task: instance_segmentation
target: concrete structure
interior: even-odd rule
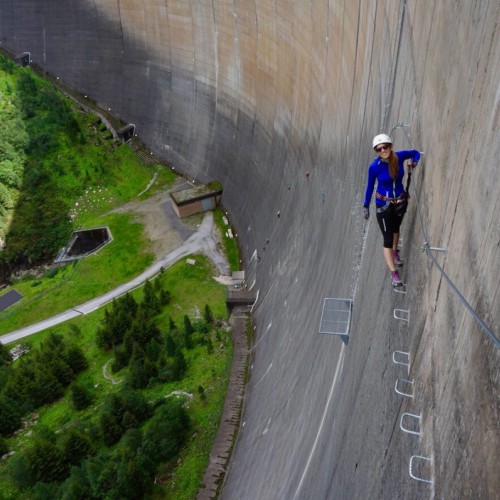
[[[0,296],[0,312],[6,309],[17,302],[22,299],[22,295],[17,291],[13,289],[1,295]]]
[[[117,135],[120,140],[125,143],[130,141],[134,138],[135,134],[135,125],[133,124],[127,124],[126,126],[117,131]]]
[[[226,304],[230,311],[236,307],[248,306],[252,306],[255,302],[256,298],[255,294],[251,291],[244,289],[238,288],[234,288],[229,290],[227,295]]]
[[[97,251],[109,243],[113,240],[112,235],[108,227],[97,227],[95,228],[83,229],[74,232],[66,246],[62,248],[54,262],[57,263],[68,262],[72,260],[83,258]]]
[[[241,242],[248,286],[257,296],[253,311],[256,332],[251,373],[239,435],[222,496],[229,499],[408,498],[494,498],[499,492],[499,349],[440,272],[441,267],[493,335],[499,336],[499,192],[500,50],[499,35],[500,3],[492,0],[368,0],[352,1],[212,0],[126,0],[0,0],[0,42],[18,54],[29,50],[32,60],[128,122],[133,122],[151,151],[200,183],[215,178],[224,184],[224,200]],[[414,147],[426,152],[413,178],[411,205],[404,224],[402,250],[406,260],[403,276],[408,283],[407,295],[393,293],[382,257],[381,238],[375,221],[363,222],[361,208],[373,135],[382,131],[392,133],[397,148]],[[318,334],[317,329],[324,297],[354,298],[348,346],[334,336]],[[407,353],[407,365],[393,362],[395,351]],[[447,253],[428,249],[445,246]]]
[[[195,186],[173,192],[170,195],[173,209],[179,218],[183,218],[194,214],[211,210],[219,206],[222,196],[222,189],[213,189],[207,185],[202,185],[200,186]]]

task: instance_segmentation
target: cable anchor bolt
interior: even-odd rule
[[[430,243],[425,242],[422,247],[422,252],[429,251],[433,251],[447,253],[447,248],[437,247],[432,247],[428,244]]]

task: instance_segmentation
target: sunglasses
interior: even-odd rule
[[[376,152],[379,153],[388,149],[391,147],[390,145],[386,144],[387,145],[382,145],[376,148],[375,149]]]

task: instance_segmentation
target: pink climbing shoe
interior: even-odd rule
[[[393,287],[398,287],[403,286],[401,279],[397,270],[391,272],[391,278]]]
[[[394,262],[395,266],[399,267],[403,266],[403,260],[402,260],[398,251],[399,250],[395,250],[394,253]]]

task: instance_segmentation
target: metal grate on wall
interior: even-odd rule
[[[344,340],[348,338],[351,318],[352,307],[353,303],[352,299],[326,298],[324,300],[319,330],[319,333],[324,334],[338,335],[342,336]]]

